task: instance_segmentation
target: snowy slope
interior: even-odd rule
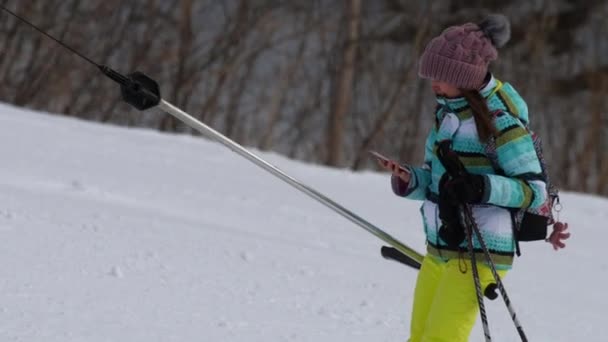
[[[0,104],[0,261],[0,341],[56,342],[77,341],[245,341],[250,342],[283,341],[406,341],[415,272],[378,256],[381,241],[221,146],[199,138],[161,134],[151,131],[105,126],[23,110]],[[507,289],[531,341],[608,341],[608,298],[602,289],[607,279],[608,263],[602,253],[607,238],[608,200],[571,193],[563,195],[564,216],[570,223],[574,235],[565,251],[556,253],[545,244],[523,244],[524,254],[506,280]],[[261,154],[284,171],[324,193],[421,252],[424,246],[417,203],[392,196],[386,174],[352,173],[298,163],[273,154]],[[501,300],[488,303],[491,328],[496,342],[519,340]],[[474,331],[472,341],[483,341],[480,323]]]

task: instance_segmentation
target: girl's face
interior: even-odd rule
[[[432,80],[432,88],[434,92],[436,95],[445,97],[449,98],[453,98],[458,97],[462,95],[461,91],[455,86],[452,85],[445,82]]]

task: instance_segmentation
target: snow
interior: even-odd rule
[[[0,261],[0,341],[56,342],[79,341],[248,341],[405,341],[408,337],[410,309],[416,272],[402,265],[381,259],[379,252],[382,241],[220,145],[201,138],[95,124],[0,104]],[[583,194],[564,193],[562,217],[569,221],[573,235],[566,250],[555,253],[546,243],[522,244],[523,254],[504,282],[530,341],[605,341],[608,335],[606,308],[608,300],[602,289],[607,279],[608,262],[602,254],[608,235],[604,225],[608,218],[608,200]],[[392,196],[387,175],[369,172],[355,173],[299,163],[271,153],[258,153],[282,170],[325,194],[417,250],[425,250],[417,203]],[[519,341],[518,336],[502,301],[486,302],[494,341]],[[471,341],[484,341],[479,321],[472,334]]]

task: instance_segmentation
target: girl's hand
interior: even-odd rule
[[[555,251],[561,248],[565,248],[565,244],[566,243],[562,242],[570,237],[570,233],[566,232],[568,228],[568,223],[556,222],[553,227],[553,231],[547,239],[546,241],[550,243],[553,247]]]
[[[409,183],[410,179],[410,174],[401,168],[398,162],[391,160],[384,160],[378,159],[378,164],[383,168],[391,172],[395,176],[399,177],[400,179],[406,183]]]

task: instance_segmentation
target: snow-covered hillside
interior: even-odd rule
[[[218,144],[199,138],[161,134],[151,131],[99,125],[0,105],[0,341],[57,342],[241,341],[246,342],[290,341],[339,342],[406,341],[416,272],[399,264],[383,260],[379,255],[380,240]],[[603,289],[608,279],[608,262],[603,254],[608,236],[608,200],[568,192],[562,196],[563,218],[569,221],[573,235],[566,249],[557,253],[544,243],[523,244],[523,255],[504,281],[530,341],[608,341],[608,297]],[[392,196],[387,174],[340,171],[293,162],[275,154],[260,154],[291,175],[322,192],[421,252],[425,246],[417,203]],[[495,341],[519,341],[502,300],[488,303],[491,330]],[[479,322],[472,335],[472,341],[483,341]]]

